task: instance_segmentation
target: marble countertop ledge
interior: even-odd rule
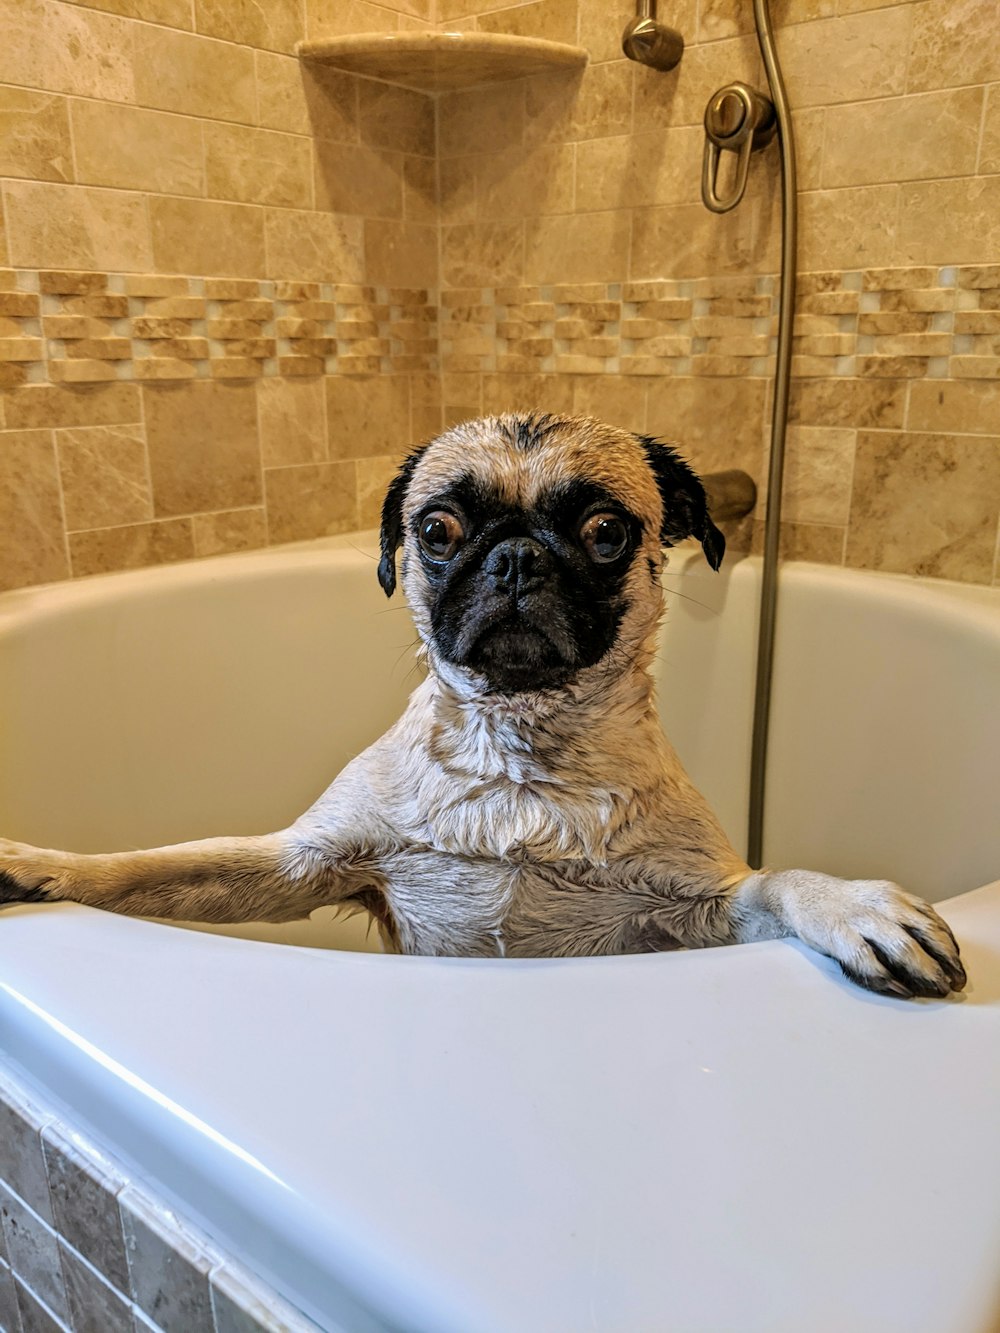
[[[584,48],[537,38],[479,32],[389,33],[375,32],[298,42],[296,52],[301,59],[322,63],[353,74],[380,80],[425,92],[447,92],[507,81],[551,70],[582,69],[588,62],[589,54]]]

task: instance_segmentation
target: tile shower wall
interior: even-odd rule
[[[205,1333],[319,1333],[315,1326],[190,1223],[166,1207],[147,1186],[85,1136],[65,1123],[58,1113],[16,1078],[12,1070],[0,1064],[0,1333]]]
[[[760,479],[766,443],[778,257],[776,153],[756,162],[744,205],[720,219],[699,203],[701,117],[709,93],[734,77],[763,84],[747,0],[677,0],[662,10],[689,40],[680,69],[664,76],[624,61],[618,48],[629,0],[534,0],[507,7],[480,0],[278,0],[264,7],[207,0],[0,0],[0,177],[0,588],[285,541],[374,523],[381,491],[399,452],[449,419],[520,404],[586,411],[681,441],[697,466],[742,465]],[[1000,265],[1000,66],[997,0],[924,0],[874,7],[862,0],[774,0],[779,39],[795,113],[801,175],[800,289],[784,541],[790,555],[986,583],[996,581],[1000,476]],[[592,53],[589,69],[434,97],[302,66],[289,54],[299,35],[436,27],[522,33],[581,43]]]
[[[512,6],[475,0],[438,0],[438,26],[542,36],[586,45],[592,62],[580,77],[552,76],[440,98],[441,350],[444,397],[448,419],[517,402],[590,411],[679,440],[702,468],[733,462],[762,477],[776,317],[774,278],[779,262],[777,153],[754,161],[747,197],[735,212],[716,218],[700,204],[701,120],[711,92],[738,77],[766,88],[752,29],[751,0],[661,0],[660,16],[683,31],[688,44],[680,68],[666,75],[635,66],[620,56],[620,32],[635,8],[628,0],[541,0]],[[827,562],[988,583],[997,581],[1000,486],[1000,52],[998,0],[773,0],[772,7],[794,115],[800,173],[799,301],[783,540],[786,553]]]
[[[54,0],[0,0],[0,589],[304,538],[370,525],[399,451],[441,425],[436,340],[437,249],[434,110],[431,97],[317,69],[304,70],[291,51],[307,29],[304,0],[101,0],[91,5]],[[384,5],[328,5],[369,27],[420,26],[428,0]],[[310,2],[308,23],[327,22]]]

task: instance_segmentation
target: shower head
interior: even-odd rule
[[[664,72],[673,69],[680,61],[684,48],[684,39],[678,31],[659,22],[656,17],[656,0],[639,0],[636,16],[626,26],[622,39],[622,49],[628,58]]]

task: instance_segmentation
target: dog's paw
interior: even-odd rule
[[[58,854],[45,851],[26,844],[0,839],[0,907],[14,904],[53,901],[63,897],[61,867],[58,863]]]
[[[838,961],[847,978],[872,991],[900,997],[942,997],[966,987],[966,974],[959,956],[959,947],[949,927],[928,904],[887,881],[846,881],[808,872],[785,872],[790,881],[782,892],[787,918],[801,940]]]

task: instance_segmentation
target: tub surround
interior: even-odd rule
[[[958,1333],[996,1321],[995,1257],[1000,1240],[997,1043],[1000,1036],[1000,885],[940,905],[962,942],[972,983],[962,1002],[905,1005],[851,989],[832,964],[789,942],[620,959],[493,962],[352,955],[187,935],[187,966],[178,982],[176,930],[69,905],[5,913],[0,934],[0,1008],[5,1046],[227,1244],[325,1329],[411,1329],[434,1333],[513,1329],[573,1333],[594,1320],[627,1328],[795,1330],[866,1322],[924,1333]],[[886,1198],[921,1227],[886,1226]],[[781,1154],[762,1150],[779,1134]]]
[[[144,1333],[319,1333],[315,1326],[193,1224],[165,1205],[159,1190],[67,1121],[65,1109],[27,1082],[14,1066],[0,1060],[0,1327],[7,1333],[61,1333]]]

